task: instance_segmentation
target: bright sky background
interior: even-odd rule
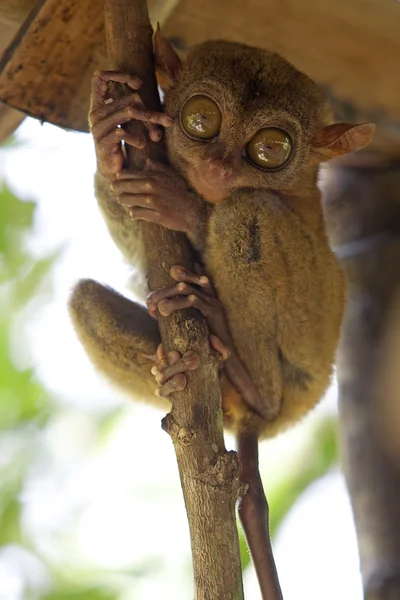
[[[158,597],[168,600],[187,600],[192,597],[188,532],[172,444],[160,427],[161,413],[146,406],[130,404],[94,372],[73,332],[66,309],[69,291],[77,279],[88,276],[113,286],[124,293],[129,271],[110,239],[96,206],[92,184],[95,165],[91,136],[67,132],[27,119],[20,129],[17,136],[21,146],[0,151],[0,174],[20,198],[38,200],[35,234],[30,241],[31,250],[39,256],[61,247],[63,252],[53,276],[54,294],[45,307],[32,308],[20,317],[28,325],[26,337],[15,346],[15,360],[22,366],[33,364],[39,377],[65,408],[53,421],[43,440],[43,459],[32,474],[25,499],[25,521],[43,552],[86,570],[110,567],[138,572],[150,569],[150,573],[132,586],[129,578],[121,600],[147,600]],[[355,535],[348,499],[340,473],[336,470],[313,485],[303,495],[282,526],[275,541],[275,555],[285,600],[362,600]],[[318,414],[335,411],[335,388],[307,421],[278,440],[261,444],[261,467],[266,487],[291,465],[291,459],[304,445],[304,431],[312,432],[312,423]],[[26,557],[15,557],[11,549],[0,557],[0,600],[24,600],[23,581],[35,577],[43,583],[44,573]],[[96,433],[92,416],[111,406],[120,407],[121,416],[93,454]],[[252,569],[245,573],[246,600],[259,600],[260,596]],[[232,439],[227,437],[227,446],[233,447]]]

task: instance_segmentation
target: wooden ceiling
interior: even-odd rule
[[[336,106],[352,114],[355,120],[372,120],[378,123],[381,142],[400,148],[400,3],[393,0],[318,0],[246,0],[150,0],[149,5],[152,22],[161,21],[164,33],[181,47],[189,46],[207,39],[229,39],[275,50],[326,87]],[[90,80],[93,69],[106,67],[102,5],[102,0],[38,0],[3,0],[0,7],[0,75],[0,100],[8,105],[47,121],[77,130],[86,130]]]

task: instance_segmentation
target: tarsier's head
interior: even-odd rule
[[[170,158],[173,165],[184,170],[193,188],[209,202],[220,202],[235,188],[266,188],[294,193],[300,179],[311,176],[315,181],[316,165],[331,158],[358,150],[369,143],[375,126],[369,123],[356,125],[345,123],[332,124],[332,115],[322,93],[312,80],[297,70],[277,54],[233,42],[211,41],[192,48],[183,63],[164,36],[158,31],[155,37],[155,51],[159,83],[164,92],[167,111],[175,118],[175,125],[167,132]]]

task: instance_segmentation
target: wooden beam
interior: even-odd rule
[[[299,3],[295,0],[249,0],[245,4],[240,0],[151,0],[150,9],[152,22],[160,21],[167,36],[189,46],[211,38],[231,39],[277,51],[317,81],[328,87],[337,107],[352,115],[351,121],[374,121],[379,125],[373,148],[392,154],[400,154],[400,78],[398,74],[398,58],[400,54],[400,16],[399,3],[394,1],[383,3],[379,0],[340,0],[336,2],[305,0]],[[38,16],[14,42],[11,49],[1,63],[0,80],[0,100],[14,107],[61,126],[86,131],[90,77],[93,70],[105,67],[104,27],[101,3],[97,0],[47,0]],[[11,7],[13,0],[7,0],[5,5]]]

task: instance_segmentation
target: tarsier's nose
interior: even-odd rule
[[[233,177],[233,170],[232,166],[228,163],[219,159],[211,158],[206,161],[206,167],[208,176],[213,179],[221,179],[225,181],[230,181]]]

